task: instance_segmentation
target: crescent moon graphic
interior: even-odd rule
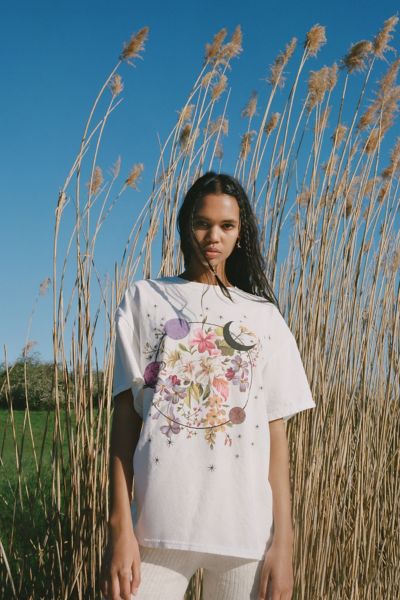
[[[233,338],[229,328],[230,328],[230,326],[233,321],[228,321],[223,327],[223,335],[225,340],[229,346],[240,351],[247,351],[256,346],[256,344],[247,345],[239,343]]]

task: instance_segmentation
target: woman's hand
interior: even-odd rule
[[[108,600],[131,600],[131,594],[136,595],[140,582],[140,560],[139,545],[133,532],[115,531],[110,534],[110,538],[106,547],[103,559],[100,578],[100,585],[103,596]]]
[[[277,542],[273,541],[266,553],[260,578],[259,595],[259,600],[290,600],[292,597],[294,577],[293,579],[292,552],[292,548],[290,544]]]

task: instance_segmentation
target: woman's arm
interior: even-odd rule
[[[293,539],[293,531],[291,513],[290,478],[289,477],[289,453],[285,425],[282,418],[269,422],[270,438],[270,456],[269,479],[272,491],[273,499],[274,540],[282,541],[285,545],[292,545]]]
[[[135,594],[140,583],[140,555],[138,543],[134,534],[131,512],[133,474],[133,456],[141,433],[142,419],[133,408],[133,398],[131,390],[126,390],[115,397],[110,446],[110,468],[109,472],[110,492],[110,514],[108,524],[108,541],[103,560],[101,575],[101,591],[105,598],[129,598],[131,593]]]
[[[269,422],[270,438],[270,452],[269,481],[272,489],[274,530],[272,543],[266,553],[264,564],[260,579],[259,598],[267,598],[267,585],[272,590],[272,597],[279,597],[285,600],[289,600],[292,596],[293,586],[293,567],[292,563],[293,551],[293,531],[291,515],[291,504],[289,470],[289,452],[284,421],[280,418]]]
[[[142,423],[142,419],[135,411],[133,405],[133,398],[131,390],[127,390],[115,396],[110,445],[110,468],[109,472],[110,490],[110,508],[109,527],[118,527],[122,525],[132,527],[131,512],[133,474],[133,457],[140,435]]]

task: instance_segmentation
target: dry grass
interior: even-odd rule
[[[399,174],[399,140],[388,150],[399,102],[398,60],[390,64],[389,45],[398,17],[390,18],[372,41],[362,40],[350,48],[339,64],[303,75],[309,60],[316,57],[326,40],[324,27],[316,25],[306,34],[301,57],[297,58],[295,38],[272,64],[267,81],[271,93],[263,104],[253,93],[242,115],[248,119],[234,172],[243,181],[259,220],[262,243],[272,282],[301,351],[318,408],[288,421],[295,530],[295,599],[368,600],[400,598],[398,568],[400,563],[399,356]],[[187,187],[204,169],[222,169],[223,139],[227,134],[228,71],[232,59],[241,53],[241,31],[238,27],[228,43],[222,29],[206,47],[204,64],[168,138],[162,146],[151,193],[135,218],[113,282],[102,287],[94,263],[96,238],[109,213],[129,186],[135,187],[144,167],[140,162],[127,175],[120,174],[120,160],[111,169],[111,177],[105,177],[96,161],[104,127],[124,86],[117,72],[122,61],[137,57],[148,34],[145,27],[124,48],[121,58],[101,89],[90,114],[78,156],[59,195],[55,221],[53,286],[54,320],[54,413],[48,414],[54,423],[49,494],[44,493],[41,447],[35,448],[36,486],[28,487],[20,464],[24,440],[16,440],[12,405],[8,416],[15,443],[15,461],[18,483],[11,495],[13,520],[0,546],[0,596],[10,598],[99,598],[98,576],[105,540],[108,505],[107,486],[113,362],[113,313],[132,278],[174,274],[183,268],[175,231],[178,204]],[[39,530],[34,519],[26,537],[32,540],[34,568],[27,568],[14,540],[19,515],[24,514],[34,505],[44,527]],[[93,338],[101,314],[104,318],[104,374],[98,411],[94,408],[93,393],[98,364]],[[75,206],[75,225],[64,257],[58,257],[59,236],[65,210]],[[284,71],[289,61],[298,61],[284,102],[278,101],[276,92],[286,88]],[[201,570],[192,579],[185,600],[200,599]],[[151,263],[155,239],[162,239],[161,270],[155,273]],[[109,87],[112,95],[105,113],[93,124],[97,105]],[[387,72],[374,91],[371,80],[383,57],[388,63]],[[93,313],[91,294],[93,271],[101,291],[101,303]],[[76,283],[72,290],[65,289],[65,273],[72,261],[76,268]],[[83,207],[81,200],[83,158],[90,175]],[[298,87],[303,80],[309,83],[305,99],[299,99]],[[31,437],[29,409],[23,436]],[[65,338],[66,324],[73,321],[71,340]],[[288,235],[288,252],[282,257],[282,240]],[[89,226],[91,215],[97,215],[93,234]],[[113,189],[121,177],[124,182],[116,193]]]

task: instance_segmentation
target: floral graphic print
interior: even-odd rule
[[[154,410],[152,418],[162,420],[160,427],[161,433],[170,439],[185,431],[188,438],[202,432],[210,447],[214,447],[217,433],[222,432],[225,436],[225,445],[231,445],[232,440],[227,430],[242,422],[246,419],[245,409],[248,401],[252,378],[252,370],[255,365],[259,352],[259,345],[257,335],[241,322],[228,321],[224,326],[208,323],[190,323],[183,319],[169,319],[164,326],[164,334],[160,338],[155,360],[147,364],[144,375],[145,385],[154,389],[153,404]]]

